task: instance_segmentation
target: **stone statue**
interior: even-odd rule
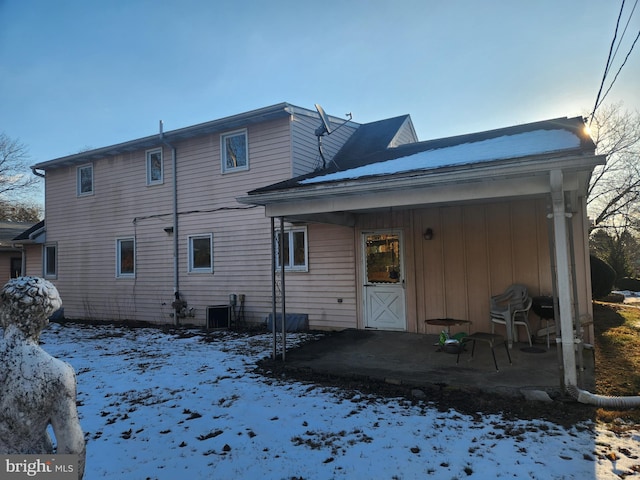
[[[48,425],[52,426],[57,446],[55,454],[78,454],[79,479],[83,477],[85,462],[85,440],[80,426],[76,405],[76,381],[74,369],[68,364],[49,355],[38,344],[40,333],[48,323],[48,318],[61,307],[61,299],[55,286],[44,279],[33,277],[22,277],[9,281],[0,292],[0,324],[4,329],[4,335],[0,342],[0,454],[45,454],[54,453],[52,441],[47,431]]]

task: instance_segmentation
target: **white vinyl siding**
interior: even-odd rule
[[[322,166],[322,160],[319,154],[318,147],[318,139],[314,132],[321,123],[320,117],[315,114],[299,113],[294,116],[291,125],[291,134],[292,148],[295,153],[291,173],[293,177],[310,173]],[[340,149],[355,130],[357,125],[349,122],[339,129],[334,131],[331,135],[325,135],[322,140],[323,151],[327,164],[331,160]]]
[[[146,189],[146,153],[151,147],[96,160],[93,165],[96,178],[100,178],[100,194],[75,202],[76,168],[63,166],[47,170],[46,190],[47,220],[47,239],[58,242],[58,275],[55,284],[64,300],[66,317],[90,320],[137,320],[160,324],[175,322],[171,305],[174,300],[174,233],[167,233],[164,229],[173,225],[173,171],[168,164],[164,171],[164,184]],[[245,294],[245,322],[261,322],[271,310],[271,283],[270,220],[265,217],[264,208],[239,204],[235,199],[254,189],[292,178],[291,120],[286,117],[246,127],[251,171],[240,174],[222,174],[220,134],[216,133],[176,142],[178,170],[178,244],[179,290],[196,314],[187,321],[199,325],[205,325],[207,305],[227,304],[230,293]],[[352,254],[336,245],[336,230],[341,240],[353,238],[352,229],[340,227],[327,229],[312,224],[308,229],[308,236],[315,239],[309,246],[309,272],[286,272],[297,279],[287,284],[287,295],[291,291],[292,312],[309,313],[312,325],[321,326],[326,323],[354,328],[356,316],[354,295]],[[193,274],[189,272],[188,237],[213,232],[213,266],[215,274]],[[114,274],[114,238],[133,238],[135,229],[135,282],[118,279]],[[309,306],[304,306],[305,296],[295,284],[302,276],[314,291]],[[321,297],[329,289],[345,300],[328,306]],[[313,256],[323,241],[322,236],[328,236],[332,247],[318,257]],[[308,146],[313,156],[315,136]],[[327,233],[315,240],[316,231]],[[332,278],[322,277],[330,270]]]

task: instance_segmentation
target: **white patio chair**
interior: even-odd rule
[[[532,299],[528,295],[527,289],[524,285],[514,284],[506,289],[504,293],[491,297],[490,307],[491,327],[491,332],[494,333],[496,324],[505,325],[507,341],[510,349],[514,342],[517,338],[516,326],[524,326],[527,333],[529,346],[532,346],[530,329],[528,322],[528,313],[531,307]]]

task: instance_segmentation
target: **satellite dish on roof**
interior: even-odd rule
[[[319,104],[315,104],[316,109],[320,117],[322,124],[316,128],[315,133],[318,139],[318,150],[323,162],[322,169],[326,168],[326,161],[323,150],[322,145],[322,138],[325,134],[329,136],[332,132],[336,131],[347,123],[352,119],[351,112],[347,114],[348,119],[346,120],[336,128],[332,129],[327,116],[323,109]]]
[[[316,136],[321,136],[325,134],[330,135],[332,132],[330,123],[326,114],[323,109],[319,104],[315,104],[316,109],[320,117],[322,124],[317,128],[315,132]]]

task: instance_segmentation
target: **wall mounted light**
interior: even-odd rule
[[[434,234],[432,228],[427,228],[424,233],[422,237],[426,240],[432,240]]]
[[[175,229],[171,226],[169,227],[165,227],[164,230],[168,235],[172,234],[174,230]]]

